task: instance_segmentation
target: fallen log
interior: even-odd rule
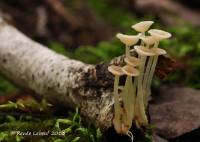
[[[81,114],[87,118],[88,122],[94,122],[94,126],[101,127],[101,129],[105,129],[111,126],[112,112],[113,99],[111,94],[112,92],[111,88],[106,89],[102,86],[95,86],[96,78],[95,73],[96,71],[95,66],[91,65],[85,64],[79,61],[73,60],[58,54],[41,45],[37,43],[32,41],[13,27],[1,20],[0,25],[0,72],[8,78],[17,84],[23,87],[29,88],[33,90],[38,94],[46,98],[55,104],[58,103],[68,107],[73,108],[79,107]]]
[[[103,131],[107,130],[108,128],[112,126],[113,110],[113,106],[114,102],[112,93],[113,77],[107,70],[108,65],[113,64],[123,64],[123,56],[114,59],[110,62],[97,65],[92,65],[86,64],[76,60],[70,59],[62,55],[58,54],[44,46],[31,40],[12,26],[1,20],[0,21],[0,72],[9,79],[18,85],[23,87],[28,88],[34,91],[39,95],[45,98],[54,104],[61,104],[66,107],[74,109],[78,107],[82,116],[86,122],[91,123],[95,126],[100,128]],[[162,75],[169,72],[172,68],[169,66],[163,70]],[[161,61],[167,61],[167,64],[169,59]],[[163,66],[157,65],[161,67]]]

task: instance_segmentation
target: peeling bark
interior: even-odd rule
[[[86,122],[91,123],[95,126],[100,128],[103,131],[107,130],[112,125],[113,111],[113,106],[114,102],[112,93],[113,89],[113,77],[107,70],[108,65],[113,64],[120,65],[118,64],[123,64],[123,60],[124,56],[122,56],[112,60],[111,62],[97,65],[91,65],[83,63],[79,61],[73,60],[58,54],[50,50],[46,47],[40,44],[35,42],[28,38],[23,34],[13,27],[9,25],[2,20],[0,20],[0,72],[12,81],[21,86],[27,88],[34,90],[37,94],[45,98],[54,104],[61,104],[66,107],[73,109],[77,107],[80,109],[80,112]],[[171,71],[170,64],[164,73],[167,73]],[[121,83],[125,82],[123,76],[120,81]],[[165,61],[169,62],[168,60]]]

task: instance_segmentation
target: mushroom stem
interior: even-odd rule
[[[133,96],[132,101],[133,99],[132,106],[133,111],[134,110],[132,114],[132,120],[133,122],[136,118],[136,100],[137,86],[137,80],[138,80],[136,76],[134,79],[134,80],[132,88],[133,89],[133,93],[132,98]]]
[[[133,82],[132,80],[134,79],[131,79],[130,88],[130,105],[129,103],[130,107],[130,115],[131,123],[133,121],[135,114],[135,105],[136,91],[136,79],[135,77]]]
[[[141,60],[140,59],[141,63],[139,67],[139,70],[140,74],[138,78],[138,89],[142,89],[141,90],[143,89],[142,84],[143,81],[142,81],[144,73],[144,69],[146,60],[146,56],[139,56],[139,57]]]
[[[146,104],[147,100],[146,102],[147,96],[147,91],[146,87],[147,81],[151,67],[153,60],[153,58],[151,58],[151,55],[148,59],[148,61],[144,72],[143,81],[143,87],[144,95],[143,100],[144,98],[144,105],[146,109],[147,103]],[[149,44],[146,44],[146,48],[149,48]]]
[[[114,103],[115,101],[114,106],[114,111],[115,117],[113,121],[115,129],[117,132],[117,133],[121,133],[121,112],[122,114],[119,100],[118,90],[119,78],[119,76],[117,75],[115,76],[114,85]]]
[[[123,98],[124,107],[126,114],[127,118],[126,116],[127,119],[125,123],[128,128],[128,130],[131,126],[134,112],[132,111],[134,111],[133,108],[133,101],[135,101],[131,99],[135,99],[131,96],[135,95],[133,93],[132,87],[133,87],[132,81],[132,77],[131,76],[127,76],[124,89],[123,92],[122,98]]]
[[[131,102],[130,107],[132,111],[131,114],[132,122],[135,118],[135,112],[136,98],[136,92],[137,82],[137,78],[134,78],[134,80],[132,84],[132,89],[131,87],[132,90],[131,95],[131,99],[130,97]]]
[[[137,81],[137,78],[134,78],[133,87],[133,93],[136,94]]]
[[[123,133],[127,133],[127,131],[131,128],[133,119],[135,112],[134,104],[135,100],[135,92],[133,86],[133,81],[132,77],[138,76],[139,74],[139,73],[138,69],[134,68],[134,67],[129,65],[125,65],[122,69],[123,73],[127,75],[124,87],[122,94],[122,96],[124,112],[123,112],[124,114],[122,118],[123,123],[122,124],[122,129]]]
[[[148,99],[151,94],[151,85],[152,81],[156,66],[158,59],[158,55],[156,55],[153,57],[153,61],[149,75],[149,77],[147,83],[147,98],[146,96],[147,100],[145,101],[148,101]]]
[[[144,75],[143,84],[143,88],[145,92],[144,99],[145,107],[146,109],[148,101],[147,92],[147,86],[148,88],[147,84],[150,72],[152,64],[153,64],[153,57],[150,56],[148,60]]]
[[[132,86],[133,90],[133,92],[134,96],[133,94],[134,99],[134,103],[135,105],[136,94],[137,90],[136,92],[137,84],[137,78],[134,78],[133,87]]]
[[[115,77],[114,84],[114,95],[117,95],[118,93],[118,88],[119,80],[119,76],[116,75]]]
[[[145,110],[147,107],[148,101],[148,97],[147,93],[148,95],[147,91],[148,93],[147,88],[147,83],[150,72],[151,67],[153,62],[153,57],[149,56],[148,61],[146,66],[144,75],[143,80],[143,85],[144,95],[143,100],[144,98],[144,102]],[[149,48],[150,45],[148,44],[147,43],[146,48]]]
[[[138,85],[137,83],[138,87],[137,85],[138,90],[137,92],[136,103],[137,107],[135,108],[138,110],[136,110],[138,114],[137,113],[138,117],[137,115],[138,118],[138,121],[144,125],[147,125],[148,123],[147,117],[146,117],[144,105],[144,101],[143,96],[144,98],[143,84],[142,79],[143,81],[144,69],[146,60],[146,56],[140,56],[141,60],[141,65],[140,63],[139,70],[140,74],[138,78]]]
[[[126,57],[130,57],[130,48],[127,44],[126,46],[126,50],[125,53]]]
[[[147,69],[146,71],[148,75],[146,75],[146,77],[144,79],[144,85],[147,87],[145,88],[146,90],[145,103],[147,107],[147,105],[149,97],[151,94],[151,85],[152,81],[156,66],[158,59],[158,55],[154,55],[156,56],[149,57],[149,61],[147,67],[148,71]],[[157,48],[159,44],[158,40],[157,43],[156,41],[153,48]],[[149,71],[149,75],[148,73]]]
[[[145,37],[145,32],[142,32],[141,34],[141,38],[142,36]],[[143,47],[145,43],[141,40],[141,44]]]

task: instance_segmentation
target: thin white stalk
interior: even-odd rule
[[[131,104],[133,103],[131,99],[133,94],[131,93],[133,92],[132,89],[133,84],[132,83],[132,78],[131,76],[127,76],[124,88],[122,97],[124,105],[124,107],[126,114],[127,118],[127,122],[125,122],[126,126],[129,128],[131,127],[132,121],[132,113],[133,109],[132,111],[132,106]]]
[[[131,115],[133,121],[135,118],[135,113],[136,99],[136,95],[137,83],[137,79],[135,76],[132,87],[132,92],[133,90],[131,101],[132,99],[132,104],[131,108],[133,109],[132,113],[132,117]]]
[[[147,83],[147,100],[151,94],[151,85],[152,81],[156,66],[158,59],[158,55],[157,55],[153,57],[153,61],[152,66],[150,71],[149,76]]]
[[[141,39],[141,46],[144,46],[145,44]],[[141,33],[142,34],[140,35],[145,37],[145,32]]]
[[[151,55],[150,60],[152,60],[152,63],[151,68],[149,72],[148,78],[145,80],[147,80],[146,85],[147,95],[146,93],[147,97],[146,95],[146,100],[148,103],[148,99],[151,94],[151,85],[152,81],[156,66],[158,58],[158,55],[154,55],[156,56],[152,56]],[[154,48],[157,48],[159,44],[158,40],[154,45],[153,49]]]
[[[127,44],[126,46],[126,50],[125,53],[126,57],[130,57],[130,48]]]
[[[120,133],[121,131],[121,112],[122,114],[119,100],[118,90],[119,80],[119,76],[115,76],[114,87],[114,112],[115,116],[114,121],[114,126],[117,132]]]
[[[153,57],[150,56],[147,63],[145,72],[143,82],[143,88],[145,92],[144,99],[145,107],[146,109],[148,101],[147,92],[147,84],[150,73],[151,67],[153,63]]]
[[[148,59],[148,61],[144,72],[143,79],[143,90],[144,94],[143,92],[143,98],[145,109],[146,111],[147,101],[147,91],[146,87],[147,81],[151,67],[153,60],[153,58],[151,58],[151,55]],[[150,46],[147,42],[146,47],[147,48],[151,47]],[[145,62],[146,64],[146,61]]]
[[[138,116],[138,121],[143,125],[147,125],[148,123],[147,117],[146,117],[144,105],[143,92],[143,81],[142,83],[144,73],[144,69],[145,65],[146,57],[142,56],[140,56],[141,60],[141,65],[140,63],[139,70],[140,74],[138,78],[138,84],[137,88],[138,88],[136,100],[137,110],[138,108],[137,112],[138,114],[137,118]]]

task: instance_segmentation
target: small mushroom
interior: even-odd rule
[[[118,66],[114,65],[112,65],[108,67],[108,71],[112,73],[112,74],[116,76],[120,76],[123,75],[122,68]]]
[[[140,22],[136,24],[132,25],[132,28],[138,32],[143,33],[144,34],[150,27],[154,22],[152,21],[143,21],[141,22]]]
[[[167,32],[161,30],[155,29],[148,30],[154,22],[152,21],[144,21],[136,24],[131,27],[140,33],[137,35],[127,35],[119,33],[116,36],[121,42],[125,44],[126,48],[126,56],[124,60],[127,65],[121,68],[113,65],[107,68],[111,73],[115,75],[114,90],[114,95],[115,105],[114,103],[115,116],[113,120],[113,123],[117,133],[123,134],[127,134],[129,137],[133,138],[133,137],[129,130],[130,130],[133,120],[138,128],[142,128],[141,126],[148,126],[148,120],[146,114],[146,107],[148,102],[148,98],[151,93],[151,84],[153,76],[156,66],[159,54],[160,55],[166,54],[166,51],[164,49],[158,48],[159,42],[164,39],[170,38],[171,34]],[[135,45],[139,40],[140,38],[141,40],[140,46],[134,46],[133,50],[137,52],[138,58],[130,56],[130,46]],[[119,86],[119,77],[124,74],[127,75],[126,80],[124,86]],[[149,32],[150,36],[145,36],[145,32]],[[118,94],[120,89],[122,94]]]
[[[160,40],[170,38],[172,35],[169,33],[165,31],[157,29],[152,29],[147,32],[157,40],[160,41]]]
[[[140,64],[140,60],[138,58],[134,57],[125,57],[124,60],[126,63],[127,64],[134,67],[138,66]]]
[[[155,39],[155,43],[154,48],[157,48],[159,44],[160,41],[164,39],[170,38],[172,35],[169,33],[165,31],[157,29],[152,29],[147,32]]]
[[[124,106],[125,114],[127,115],[123,116],[126,118],[124,123],[125,127],[123,127],[124,129],[123,128],[123,133],[127,133],[127,132],[131,127],[134,116],[135,112],[134,114],[135,108],[134,109],[135,101],[136,94],[134,93],[136,92],[133,87],[133,84],[132,77],[135,77],[139,75],[139,71],[135,68],[129,65],[125,65],[122,69],[123,73],[127,75],[125,84],[122,94],[122,98]],[[134,79],[135,81],[135,78]]]
[[[140,68],[143,70],[140,70],[140,71],[143,76],[141,79],[142,79],[143,83],[143,89],[145,89],[145,87],[144,87],[147,82],[148,77],[150,72],[150,68],[152,64],[151,57],[155,55],[155,52],[150,49],[143,46],[135,46],[134,48],[138,54],[141,58],[142,59],[141,61],[142,63],[140,64],[143,64],[143,68]],[[145,69],[146,59],[147,57],[149,57],[148,62],[145,70],[144,67]]]
[[[131,46],[137,43],[139,39],[140,34],[139,36],[139,34],[135,36],[131,35],[127,35],[119,33],[115,36],[119,39],[120,39],[120,41],[126,45],[126,57],[130,57],[130,46]]]
[[[144,74],[146,61],[147,57],[152,56],[153,56],[156,54],[150,50],[150,49],[143,46],[134,46],[134,48],[138,54],[138,55],[140,59],[140,64],[139,69],[140,75],[138,77],[137,83],[137,87],[138,91],[137,91],[135,111],[137,120],[136,121],[141,125],[146,126],[148,123],[147,117],[145,113],[145,102],[144,104],[145,93],[143,85]]]
[[[122,71],[121,67],[113,65],[112,65],[108,67],[108,71],[112,73],[115,77],[114,84],[114,112],[115,116],[113,120],[114,127],[117,133],[122,133],[121,126],[121,121],[122,109],[120,105],[118,92],[119,84],[119,80],[120,76],[124,74]]]
[[[153,77],[155,70],[159,55],[163,55],[167,53],[164,49],[158,48],[152,48],[151,51],[156,55],[151,57],[150,56],[149,61],[147,65],[146,71],[148,74],[149,75],[145,75],[144,80],[144,87],[146,91],[145,102],[145,106],[147,107],[149,97],[151,94],[151,85]]]
[[[149,46],[155,43],[155,38],[152,37],[154,36],[144,36],[146,37],[142,36],[140,38],[146,45],[148,49],[149,47]]]
[[[151,48],[151,50],[154,54],[155,52],[155,56],[150,57],[149,60],[150,64],[149,62],[148,65],[151,64],[150,67],[151,65],[150,70],[148,66],[147,67],[149,71],[149,73],[148,78],[145,78],[146,89],[147,91],[146,101],[148,101],[148,97],[150,96],[151,92],[151,84],[153,77],[153,75],[155,71],[156,65],[158,60],[158,56],[161,55],[166,54],[166,51],[164,49],[158,48],[158,47],[160,40],[166,39],[171,37],[171,34],[165,31],[156,29],[152,29],[147,32],[155,39],[155,43],[153,48]],[[146,103],[147,105],[147,102]]]
[[[163,55],[168,53],[163,49],[156,47],[158,48],[154,48],[150,49],[155,55]]]
[[[122,72],[128,76],[132,76],[130,77],[134,76],[138,76],[139,75],[139,71],[135,68],[129,65],[125,65],[122,69]]]
[[[135,51],[139,54],[137,55],[144,56],[154,56],[155,54],[152,50],[143,46],[134,46]]]

